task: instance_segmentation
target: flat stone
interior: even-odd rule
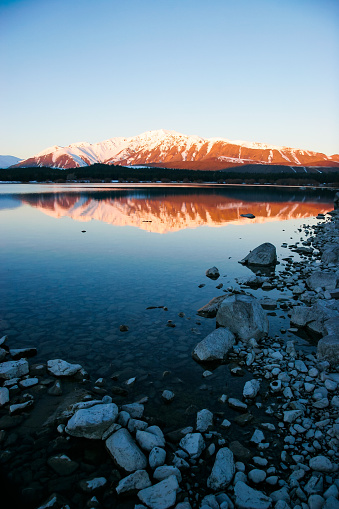
[[[212,471],[207,481],[207,486],[211,489],[215,491],[222,490],[226,488],[231,482],[233,478],[235,471],[234,457],[232,452],[229,448],[225,447],[220,449],[217,454]]]
[[[68,422],[65,430],[69,435],[91,439],[101,439],[105,431],[116,421],[118,414],[118,409],[117,405],[113,403],[107,404],[99,404],[92,407],[78,410]]]
[[[268,509],[272,504],[272,500],[268,497],[259,491],[253,489],[241,481],[238,481],[234,488],[235,504],[238,509]]]
[[[128,430],[121,428],[110,436],[105,443],[109,453],[117,464],[119,466],[128,472],[145,469],[147,465],[147,460],[145,456],[134,441]]]
[[[151,509],[167,509],[175,504],[177,490],[179,489],[179,485],[177,479],[175,475],[171,475],[171,476],[156,484],[150,487],[144,489],[138,492],[138,498]]]
[[[207,336],[201,341],[197,344],[192,353],[192,357],[196,360],[201,362],[214,361],[221,361],[225,359],[229,351],[235,343],[235,338],[232,332],[228,328],[222,327],[215,330]]]
[[[69,377],[73,376],[81,370],[82,366],[79,364],[72,364],[65,361],[61,359],[55,359],[47,361],[47,371],[51,374],[57,377]]]
[[[28,362],[24,359],[19,359],[21,360],[2,362],[0,365],[0,378],[4,379],[9,380],[13,378],[19,378],[29,373],[29,366]]]
[[[198,310],[197,313],[200,316],[208,318],[214,318],[216,315],[220,305],[223,300],[224,300],[225,296],[223,295],[214,298],[205,305]]]
[[[229,398],[228,400],[228,404],[230,407],[240,411],[246,411],[248,407],[246,406],[248,405],[235,398]]]
[[[151,482],[148,473],[144,470],[137,470],[121,480],[116,488],[117,495],[118,494],[130,492],[137,490],[141,490],[151,486]]]
[[[317,359],[322,360],[328,361],[331,365],[336,366],[339,362],[339,334],[332,334],[324,337],[319,340],[317,347]]]

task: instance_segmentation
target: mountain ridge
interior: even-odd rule
[[[55,146],[47,148],[37,154],[14,165],[11,167],[34,167],[43,166],[62,169],[73,169],[98,163],[126,166],[142,166],[190,169],[201,170],[218,170],[250,164],[256,164],[310,167],[311,166],[339,166],[339,155],[328,156],[322,153],[308,150],[239,140],[233,141],[222,138],[213,138],[205,139],[195,135],[189,136],[173,131],[161,129],[146,132],[136,136],[127,138],[117,137],[93,144],[86,142],[73,143],[65,147]]]

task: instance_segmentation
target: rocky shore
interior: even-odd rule
[[[239,281],[239,288],[227,290],[198,311],[198,316],[215,321],[217,328],[195,346],[192,357],[206,367],[204,377],[208,377],[219,363],[229,363],[232,375],[237,378],[244,370],[251,375],[243,385],[242,399],[235,398],[231,388],[219,398],[223,404],[237,413],[233,420],[204,408],[197,410],[194,426],[188,426],[183,415],[183,428],[171,429],[147,414],[147,397],[137,401],[120,401],[125,390],[136,382],[134,378],[127,380],[125,389],[110,385],[102,378],[93,382],[80,364],[52,358],[45,364],[34,363],[35,348],[14,349],[8,336],[0,337],[0,463],[4,482],[1,487],[2,507],[21,507],[36,509],[84,508],[191,509],[262,509],[269,508],[328,509],[339,508],[339,210],[335,208],[315,226],[303,226],[304,242],[282,246],[301,255],[301,261],[293,261],[293,256],[287,255],[284,269],[277,273],[271,269],[277,262],[275,247],[268,243],[255,249],[243,260],[253,271],[253,276]],[[313,354],[299,349],[294,341],[284,339],[284,333],[271,335],[269,320],[278,308],[287,310],[290,318],[289,333],[311,335],[314,339]],[[282,289],[288,287],[294,296],[281,302],[268,298],[255,298],[256,289]],[[175,393],[166,389],[161,395],[165,405],[174,405]],[[215,280],[220,276],[214,266],[205,274]],[[234,428],[243,429],[242,440],[235,439]],[[335,206],[339,206],[337,192]]]

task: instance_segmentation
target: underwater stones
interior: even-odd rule
[[[225,359],[229,351],[235,343],[235,339],[233,333],[227,328],[223,327],[215,330],[198,343],[192,352],[192,356],[195,360],[203,362],[212,361],[221,361]]]
[[[271,266],[276,264],[277,260],[276,248],[272,243],[267,242],[262,244],[257,247],[247,255],[244,259],[240,261],[240,263],[249,265],[262,266]]]
[[[241,340],[246,342],[253,338],[257,340],[264,336],[268,333],[269,325],[267,317],[261,306],[256,298],[250,295],[238,294],[226,296],[220,305],[216,318],[217,323],[222,327],[226,327]]]

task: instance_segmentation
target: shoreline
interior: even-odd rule
[[[68,393],[61,405],[53,404],[52,418],[55,407],[61,407],[47,426],[27,437],[41,443],[44,453],[34,459],[35,465],[31,481],[21,477],[27,507],[43,508],[47,498],[46,491],[59,493],[55,502],[48,507],[95,507],[110,507],[117,502],[117,507],[132,507],[141,502],[152,508],[148,492],[124,498],[123,493],[134,493],[152,489],[162,482],[160,497],[164,508],[183,502],[179,509],[204,505],[212,508],[243,507],[242,497],[249,493],[249,498],[258,497],[258,507],[296,507],[317,502],[313,498],[323,496],[331,485],[336,486],[327,495],[338,500],[339,479],[335,467],[338,462],[338,438],[339,411],[337,407],[339,374],[330,375],[332,367],[312,356],[297,352],[280,337],[268,338],[251,345],[238,343],[230,352],[229,358],[248,371],[262,384],[270,385],[267,398],[275,400],[277,406],[266,413],[269,426],[257,426],[256,435],[249,432],[247,442],[234,444],[232,440],[232,427],[237,424],[221,422],[218,415],[210,416],[208,409],[200,409],[197,427],[162,435],[162,431],[147,416],[147,401],[139,402],[125,409],[119,405],[120,413],[117,417],[114,399],[106,395],[101,401],[100,392],[103,381],[96,381],[96,391],[89,391],[86,386],[87,374],[80,368],[65,366],[57,371],[48,370],[53,380],[47,384],[45,366],[29,366],[27,361],[14,361],[16,370],[4,379],[11,399],[1,405],[0,424],[1,440],[3,450],[0,455],[1,466],[5,469],[17,452],[11,452],[11,443],[17,447],[13,435],[16,431],[34,411],[33,398],[22,396],[25,392],[42,391],[44,386],[49,388],[49,399],[58,395],[58,381],[63,380],[64,368],[76,371],[62,384],[70,384],[75,390]],[[338,236],[339,214],[332,217],[332,221],[308,228],[308,238],[315,233],[315,239],[306,243],[305,257],[312,255],[315,244],[324,252],[325,239]],[[86,424],[70,423],[80,406],[67,410],[70,405],[81,403],[90,421],[90,407],[107,411],[110,417],[102,413],[104,423],[94,438],[87,436]],[[121,479],[128,477],[128,471],[109,438],[118,433],[133,448],[123,455],[132,456],[132,449],[139,458],[138,468],[132,470],[146,473],[134,475],[121,484]],[[250,407],[257,404],[265,406],[265,395],[260,388],[258,397],[244,397],[242,402],[231,404],[238,405],[240,426],[252,426]],[[290,262],[286,276],[275,277],[276,285],[289,284],[297,287],[306,279],[302,264]],[[301,287],[293,292],[301,304],[311,308],[318,302],[333,300],[323,291],[308,290]],[[93,454],[97,440],[101,440],[99,450],[104,466],[95,467],[77,451],[83,447],[88,448]],[[221,479],[212,478],[207,487],[206,482],[217,469],[218,454],[228,466]],[[154,476],[156,468],[162,467],[159,449],[166,452],[166,464],[173,468]],[[5,353],[1,363],[10,362],[9,337],[0,346]],[[338,268],[338,262],[323,262],[322,270],[333,274]],[[152,466],[143,460],[156,447]],[[29,456],[32,442],[24,439],[25,454]],[[305,267],[316,272],[317,265],[314,260]],[[281,391],[272,383],[281,381]],[[275,452],[282,448],[279,462]],[[226,394],[225,405],[233,397]],[[328,460],[314,461],[319,455]],[[312,444],[303,450],[303,442]],[[114,470],[113,458],[119,466]],[[262,284],[275,282],[263,279]],[[319,334],[319,323],[314,328]],[[117,499],[116,489],[119,485],[119,495]],[[88,479],[93,478],[97,481],[89,483]],[[306,319],[305,326],[313,322]],[[14,354],[20,356],[28,351]],[[77,430],[74,436],[73,424]],[[95,495],[98,501],[91,500]],[[6,429],[4,423],[10,424]]]

